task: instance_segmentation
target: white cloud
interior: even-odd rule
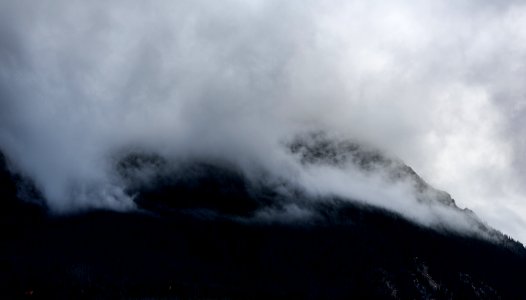
[[[460,205],[472,208],[493,226],[525,241],[526,169],[523,113],[526,93],[522,78],[526,76],[526,6],[518,1],[429,1],[418,3],[411,1],[257,1],[159,1],[153,4],[116,0],[103,2],[57,1],[3,1],[0,5],[0,147],[17,165],[21,171],[34,179],[53,207],[66,210],[72,207],[110,205],[120,208],[128,206],[118,179],[112,175],[112,158],[115,152],[128,147],[144,148],[170,157],[185,158],[204,157],[234,161],[244,168],[258,167],[284,174],[294,173],[294,165],[281,143],[300,131],[319,128],[374,145],[403,159],[433,184],[452,193]],[[339,190],[339,175],[326,183],[325,189]],[[406,212],[402,202],[390,208]]]

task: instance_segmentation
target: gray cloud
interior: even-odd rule
[[[526,242],[525,174],[523,113],[525,100],[526,6],[519,1],[430,1],[419,3],[408,1],[287,1],[227,1],[220,4],[209,1],[161,1],[154,3],[115,1],[3,1],[0,5],[0,147],[21,172],[33,178],[52,208],[59,210],[104,206],[125,209],[133,207],[113,169],[115,153],[132,148],[153,152],[172,160],[205,159],[225,160],[252,174],[256,169],[282,177],[293,177],[314,193],[318,192],[353,197],[394,210],[425,224],[442,209],[418,206],[404,184],[387,186],[381,179],[368,177],[355,170],[301,166],[282,144],[300,132],[319,129],[377,147],[407,162],[433,184],[452,193],[459,205],[470,207],[493,226]]]

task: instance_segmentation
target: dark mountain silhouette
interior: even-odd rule
[[[322,201],[305,201],[308,196],[297,189],[286,186],[287,193],[277,192],[274,185],[258,185],[232,167],[206,162],[189,164],[174,171],[163,158],[153,155],[134,153],[125,156],[115,167],[123,179],[130,183],[128,193],[134,195],[138,210],[126,213],[98,210],[58,216],[48,212],[38,192],[26,178],[12,174],[2,155],[0,159],[0,191],[2,208],[0,212],[0,295],[4,298],[28,297],[77,299],[82,298],[226,299],[281,298],[335,299],[342,298],[428,299],[525,299],[526,250],[523,246],[480,222],[480,228],[491,235],[492,239],[421,227],[392,212],[335,197],[328,197]],[[306,141],[300,139],[292,142],[289,149],[306,164],[333,164],[352,163],[365,170],[388,169],[393,179],[410,176],[422,192],[420,201],[438,201],[444,205],[457,207],[449,195],[433,189],[410,168],[377,152],[346,142],[335,142],[316,134]],[[140,177],[145,171],[153,174],[147,181]],[[472,212],[465,210],[473,218],[477,218]]]

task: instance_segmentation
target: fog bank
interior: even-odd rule
[[[153,152],[171,161],[219,161],[231,164],[248,174],[270,174],[271,178],[293,178],[309,192],[344,196],[391,209],[424,224],[465,221],[432,207],[419,205],[409,183],[387,184],[381,171],[372,176],[352,167],[303,166],[285,144],[299,134],[320,130],[340,139],[350,139],[381,150],[408,163],[434,185],[451,193],[461,207],[470,207],[490,225],[526,242],[525,170],[523,114],[525,107],[526,6],[517,1],[428,1],[420,4],[409,1],[286,1],[158,1],[154,5],[138,1],[19,1],[0,2],[0,147],[17,171],[33,179],[53,210],[64,211],[94,207],[133,209],[133,200],[123,192],[126,187],[114,170],[118,154],[128,151]]]

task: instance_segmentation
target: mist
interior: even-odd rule
[[[0,5],[0,146],[15,171],[33,180],[52,210],[65,212],[98,207],[126,210],[134,209],[133,198],[125,193],[126,185],[114,170],[119,156],[130,151],[154,153],[173,162],[186,161],[225,162],[254,178],[292,178],[293,183],[314,195],[335,195],[361,201],[395,211],[426,226],[446,225],[469,231],[474,225],[451,209],[419,204],[410,182],[390,183],[381,171],[368,175],[349,164],[344,168],[302,165],[286,145],[295,137],[310,131],[323,131],[336,138],[353,140],[377,149],[408,164],[433,185],[452,194],[459,206],[470,208],[493,227],[526,242],[526,172],[524,129],[522,117],[525,108],[526,6],[517,1],[429,1],[418,3],[407,1],[286,1],[163,1],[154,2],[114,1],[3,1]]]

